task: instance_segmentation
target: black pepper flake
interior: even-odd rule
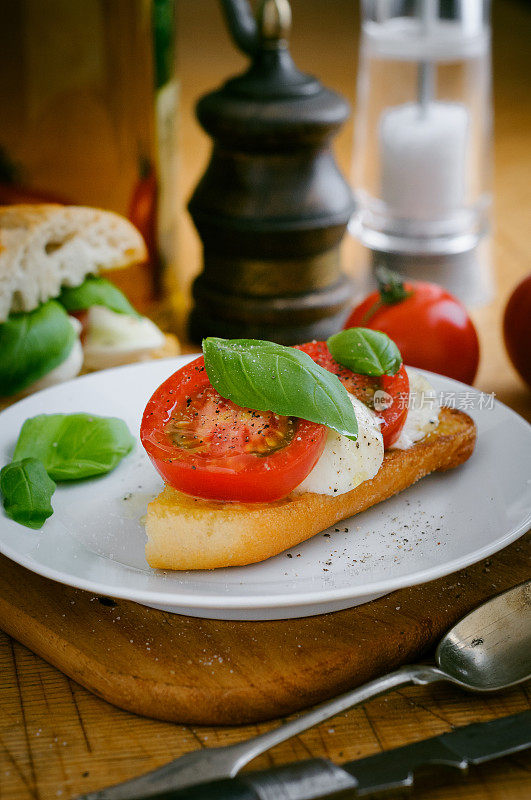
[[[115,607],[117,606],[117,602],[113,599],[105,596],[100,596],[99,598],[98,596],[98,601],[103,605],[109,607]]]

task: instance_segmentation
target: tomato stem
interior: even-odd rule
[[[380,297],[379,304],[392,305],[401,302],[414,293],[410,290],[406,289],[401,275],[388,269],[387,267],[379,266],[375,271]],[[373,307],[372,314],[377,309]]]

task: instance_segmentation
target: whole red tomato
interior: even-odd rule
[[[385,332],[398,345],[405,364],[445,375],[468,384],[473,383],[479,362],[479,344],[476,330],[463,304],[437,284],[417,281],[403,282],[399,276],[385,269],[377,271],[379,290],[372,293],[352,311],[344,327],[367,327]]]
[[[512,363],[526,383],[531,387],[531,274],[529,274],[516,288],[509,299],[505,311],[503,323],[503,329],[506,348]]]

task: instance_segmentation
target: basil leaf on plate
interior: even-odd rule
[[[49,476],[58,481],[76,480],[106,473],[114,469],[124,456],[130,452],[135,442],[124,421],[114,417],[103,417],[84,413],[40,415],[29,419],[22,426],[13,456],[14,461],[33,456],[41,460]]]
[[[328,348],[334,359],[354,372],[371,376],[392,375],[397,373],[402,363],[402,357],[396,344],[383,332],[366,328],[357,327],[344,330],[330,337],[327,341]]]
[[[58,303],[52,300],[40,305],[35,311],[11,314],[0,326],[0,395],[12,395],[26,388],[66,360],[72,349],[77,335],[64,308]]]
[[[3,467],[0,473],[0,491],[3,497],[3,503],[6,515],[19,523],[33,529],[39,529],[53,512],[50,500],[57,486],[48,475],[42,462],[35,458],[25,458],[20,461],[15,461]]]
[[[244,339],[229,340],[210,337],[203,341],[203,349],[207,374],[212,384],[222,396],[228,398],[238,405],[262,411],[268,410],[281,415],[297,417],[325,425],[352,439],[357,437],[358,428],[355,413],[347,391],[336,376],[319,366],[304,352],[267,341]]]
[[[90,275],[80,285],[75,287],[63,286],[60,294],[57,299],[69,312],[73,312],[85,310],[92,306],[103,306],[115,312],[137,317],[140,316],[123,293],[113,284],[103,278]]]

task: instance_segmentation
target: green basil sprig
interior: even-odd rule
[[[69,414],[40,415],[27,420],[22,427],[14,450],[14,461],[0,470],[0,489],[6,514],[17,522],[32,528],[40,528],[53,511],[50,501],[56,487],[54,480],[63,481],[82,479],[111,471],[132,448],[135,441],[123,420],[111,417],[102,417],[81,413]]]
[[[56,487],[54,481],[50,479],[42,463],[38,459],[29,457],[19,461],[15,461],[3,467],[0,472],[0,491],[3,497],[3,503],[6,515],[19,523],[33,529],[41,528],[47,518],[54,512],[50,501]]]
[[[383,332],[366,328],[357,327],[344,330],[330,337],[327,341],[328,348],[334,359],[354,372],[370,376],[393,375],[397,373],[402,363],[402,357],[396,344]]]
[[[4,323],[0,324],[0,395],[6,396],[14,394],[26,388],[65,361],[72,349],[76,335],[65,309],[57,302],[50,300],[31,312],[12,314]]]
[[[136,317],[141,317],[125,296],[114,284],[103,278],[89,275],[81,285],[75,287],[63,286],[60,294],[57,299],[69,312],[73,312],[85,310],[92,306],[103,306],[113,311]]]
[[[68,414],[39,415],[29,419],[23,424],[13,455],[14,460],[20,460],[32,456],[39,459],[51,478],[58,481],[76,480],[106,473],[112,470],[133,447],[135,442],[124,421],[118,418],[97,416],[84,413]]]
[[[211,337],[203,340],[203,349],[207,374],[212,384],[222,396],[241,406],[288,416],[293,416],[325,425],[352,439],[357,439],[358,426],[354,410],[346,390],[336,376],[319,366],[304,352],[267,341],[244,339],[229,340]]]

